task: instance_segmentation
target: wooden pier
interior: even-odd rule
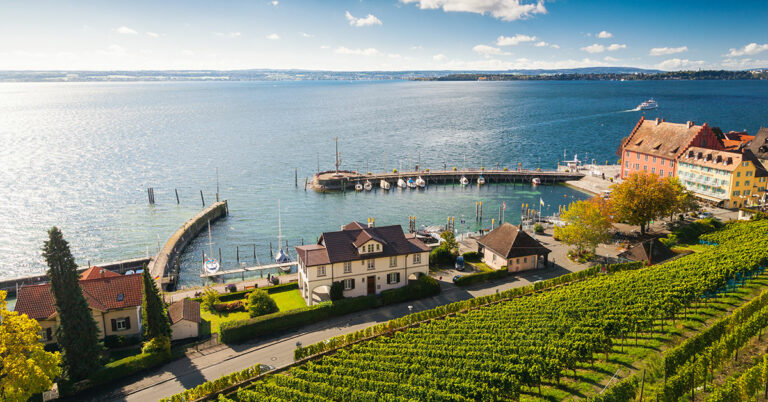
[[[584,173],[577,172],[532,170],[492,170],[474,169],[472,170],[439,170],[435,171],[429,170],[366,174],[352,171],[326,171],[315,174],[311,184],[313,189],[320,192],[331,191],[345,191],[353,187],[358,183],[362,184],[367,180],[371,182],[374,188],[378,188],[381,180],[389,181],[392,189],[397,187],[398,178],[406,179],[420,177],[428,184],[442,184],[446,185],[459,184],[462,176],[467,178],[470,185],[477,185],[477,180],[481,175],[485,180],[486,184],[495,183],[532,183],[535,178],[539,179],[541,184],[552,184],[584,178]]]
[[[252,272],[283,268],[297,266],[299,262],[293,261],[292,262],[271,264],[262,265],[249,267],[245,267],[238,269],[227,270],[219,271],[215,273],[204,273],[199,276],[202,278],[212,278],[225,275],[242,274],[244,279],[244,274],[247,272]]]

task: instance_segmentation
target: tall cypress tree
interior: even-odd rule
[[[143,271],[143,284],[144,290],[143,294],[142,315],[144,338],[148,340],[153,339],[159,336],[171,337],[171,329],[167,311],[155,282],[150,275],[149,270],[145,268]]]
[[[67,242],[58,228],[53,227],[48,231],[49,239],[44,243],[43,254],[49,268],[48,272],[59,318],[59,325],[56,330],[56,335],[63,352],[63,361],[65,370],[69,379],[75,381],[85,378],[92,372],[100,367],[100,358],[101,346],[98,341],[99,330],[79,284],[79,275],[77,271],[77,267]]]

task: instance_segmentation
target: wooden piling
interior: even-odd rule
[[[240,260],[239,259],[239,246],[240,245],[236,246],[236,260],[239,265]]]
[[[253,244],[253,258],[255,262],[256,259],[256,244]]]
[[[218,249],[219,257],[219,264],[221,267],[222,261],[222,257],[221,248]]]
[[[200,190],[201,202],[202,200],[202,206],[205,207],[205,203],[204,199],[203,192],[204,191]]]
[[[295,168],[295,186],[297,189],[298,185],[298,177],[297,168]]]
[[[180,204],[179,196],[178,193],[177,189],[174,189],[176,198],[177,200],[177,205]]]

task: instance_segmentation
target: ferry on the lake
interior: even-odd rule
[[[649,110],[658,108],[658,104],[654,99],[650,99],[648,100],[643,102],[639,105],[638,105],[636,109],[639,110]]]

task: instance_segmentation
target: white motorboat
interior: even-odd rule
[[[360,182],[356,183],[354,189],[355,187],[355,191],[361,191],[363,190],[363,186]]]
[[[367,191],[371,191],[373,186],[371,182],[368,180],[367,179],[363,186],[364,190]]]
[[[464,186],[468,185],[469,184],[469,180],[464,176],[463,175],[460,179],[460,184]]]
[[[417,187],[416,182],[412,179],[414,178],[408,178],[407,183],[407,187],[412,189]]]
[[[398,187],[402,188],[406,188],[407,186],[407,185],[406,181],[401,178],[398,178],[397,185]]]
[[[639,110],[649,110],[658,108],[658,103],[652,98],[648,100],[643,102],[639,105],[638,105],[636,109]]]
[[[389,190],[391,186],[391,184],[387,181],[382,179],[380,182],[380,188],[384,190]]]
[[[486,182],[483,176],[482,175],[477,178],[477,184],[480,185],[484,185]]]
[[[420,188],[424,188],[426,184],[425,180],[420,176],[416,179],[415,184]]]
[[[532,179],[532,184],[537,185],[541,184],[541,182],[540,178],[537,177]]]

